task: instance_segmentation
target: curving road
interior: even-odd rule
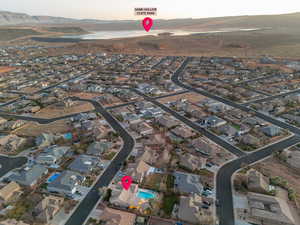
[[[135,142],[131,135],[126,131],[110,113],[106,111],[104,107],[97,102],[92,100],[81,99],[77,98],[77,100],[81,101],[85,101],[90,103],[94,106],[96,111],[100,113],[115,131],[119,134],[123,141],[123,147],[100,177],[96,183],[81,202],[66,223],[66,225],[82,225],[100,198],[101,197],[98,191],[99,188],[106,187],[109,185],[116,174],[120,169],[123,163],[129,155],[134,148]]]
[[[241,168],[242,164],[251,164],[263,159],[269,156],[274,152],[284,149],[300,142],[300,129],[291,125],[278,120],[272,117],[244,106],[212,94],[206,91],[194,88],[185,84],[180,81],[180,76],[191,59],[191,57],[188,57],[170,79],[177,85],[188,90],[202,95],[241,110],[245,112],[249,112],[262,119],[280,127],[288,130],[296,135],[289,138],[273,144],[247,155],[245,155],[222,166],[218,172],[217,177],[217,198],[219,202],[219,206],[217,212],[219,219],[220,225],[234,225],[234,214],[232,194],[232,185],[231,180],[232,176],[235,172]]]

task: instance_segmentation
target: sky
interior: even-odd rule
[[[270,14],[278,14],[294,12],[300,12],[300,0],[286,0],[282,1],[274,0],[1,0],[0,9],[1,10],[26,13],[32,15],[41,15],[56,16],[81,19],[140,19],[141,16],[134,16],[134,7],[157,7],[157,16],[153,16],[153,18],[171,19],[172,18],[198,18],[213,17],[228,16],[247,15]]]

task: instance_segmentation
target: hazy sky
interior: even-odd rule
[[[18,12],[22,12],[34,15],[42,15],[59,16],[75,18],[115,19],[140,19],[140,17],[134,15],[134,7],[156,7],[158,10],[158,15],[152,18],[198,18],[224,16],[244,15],[267,14],[276,14],[300,11],[300,0],[286,0],[282,1],[276,0],[1,0],[0,10],[4,10]]]

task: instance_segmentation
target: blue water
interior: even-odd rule
[[[197,34],[218,33],[228,32],[241,31],[249,31],[260,30],[260,28],[242,29],[228,29],[224,30],[198,31],[189,31],[181,30],[175,29],[177,30],[151,30],[148,32],[144,31],[142,27],[141,29],[137,30],[111,31],[98,31],[87,34],[79,35],[71,35],[63,36],[63,38],[72,38],[85,40],[102,39],[122,38],[137,37],[148,35],[154,35],[156,36],[162,33],[171,33],[174,35],[188,35]]]
[[[154,193],[142,191],[139,191],[137,196],[140,198],[147,199],[152,199],[156,197],[156,195]]]
[[[56,173],[52,175],[47,181],[49,183],[50,183],[57,179],[60,175],[60,173]]]
[[[66,133],[65,135],[64,133],[64,138],[68,140],[71,140],[72,138],[72,133]]]

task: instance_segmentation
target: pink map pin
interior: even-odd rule
[[[123,188],[126,190],[128,190],[130,187],[132,182],[132,178],[129,176],[124,176],[121,181],[122,183]]]
[[[153,20],[149,17],[146,17],[142,22],[144,28],[148,33],[151,28],[153,24]]]

